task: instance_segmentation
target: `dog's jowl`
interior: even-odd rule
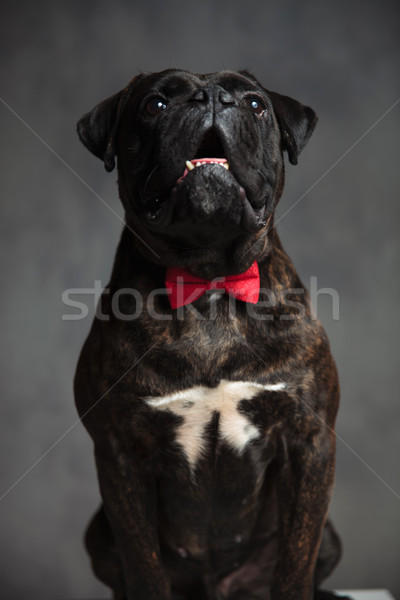
[[[334,477],[335,447],[334,427],[339,395],[337,376],[325,333],[311,311],[308,295],[282,247],[274,226],[274,212],[284,186],[284,160],[295,165],[318,120],[313,110],[288,97],[267,90],[248,72],[227,72],[199,75],[177,70],[136,76],[123,90],[98,105],[77,123],[81,142],[111,170],[117,165],[119,194],[125,210],[125,224],[109,284],[100,301],[101,318],[96,317],[80,357],[75,380],[76,405],[93,442],[102,504],[88,528],[86,542],[95,572],[119,600],[304,600],[332,596],[317,590],[339,560],[340,542],[327,516]]]

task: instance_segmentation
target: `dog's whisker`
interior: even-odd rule
[[[158,163],[152,170],[148,176],[144,185],[143,192],[143,194],[144,196],[151,178],[157,170],[159,167]]]
[[[265,182],[266,183],[268,183],[268,180],[266,176],[261,170],[257,168],[257,172],[261,175]]]

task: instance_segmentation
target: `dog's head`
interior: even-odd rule
[[[282,193],[284,178],[283,152],[287,151],[290,162],[296,165],[298,155],[311,135],[317,120],[313,110],[292,99],[266,90],[253,76],[246,72],[225,72],[202,75],[171,69],[161,73],[140,75],[132,80],[125,89],[99,104],[78,122],[78,132],[81,140],[92,153],[103,160],[108,171],[113,170],[117,156],[120,197],[125,207],[127,225],[139,235],[136,239],[141,251],[152,261],[171,266],[183,266],[209,277],[244,271],[268,246],[268,233],[272,226],[274,209]]]

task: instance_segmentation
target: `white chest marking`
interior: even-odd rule
[[[244,451],[248,443],[260,436],[260,431],[250,421],[247,417],[239,412],[237,408],[238,403],[244,399],[251,399],[262,391],[282,391],[286,389],[286,383],[264,384],[241,381],[234,381],[222,380],[217,387],[198,386],[160,397],[148,397],[144,399],[148,406],[158,409],[169,411],[183,418],[176,435],[176,440],[181,446],[193,472],[197,462],[206,449],[206,442],[205,429],[210,422],[214,411],[219,412],[219,434],[223,441],[240,454]]]

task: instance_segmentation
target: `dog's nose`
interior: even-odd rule
[[[209,100],[209,96],[204,88],[200,88],[191,96],[190,100],[198,102],[206,102]]]
[[[191,100],[197,102],[204,103],[216,106],[220,105],[224,106],[235,105],[235,99],[229,92],[219,85],[214,86],[209,86],[198,89],[191,97]]]
[[[218,98],[221,104],[226,105],[233,105],[235,104],[235,100],[233,96],[227,91],[223,88],[219,93]]]

